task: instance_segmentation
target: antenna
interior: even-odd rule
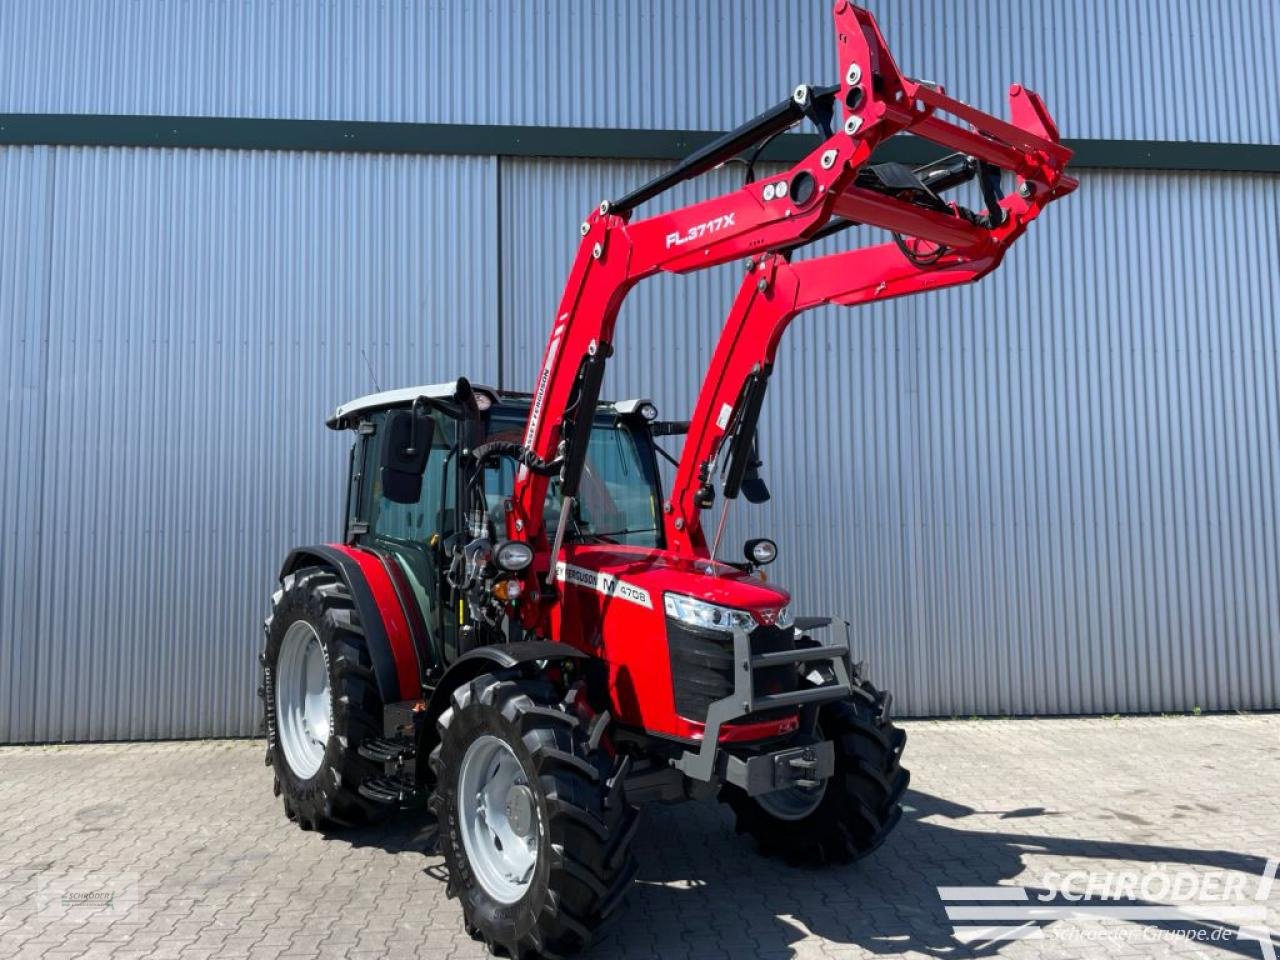
[[[381,388],[371,363],[363,346],[360,351],[362,356],[364,359],[376,392],[381,392]]]

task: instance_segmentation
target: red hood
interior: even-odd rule
[[[563,553],[565,564],[605,574],[650,593],[656,610],[662,610],[662,594],[672,591],[724,606],[764,613],[764,622],[771,622],[777,611],[790,602],[790,594],[783,589],[726,564],[693,559],[650,548],[615,545],[578,544],[566,546]],[[706,572],[709,565],[714,567],[712,574]]]

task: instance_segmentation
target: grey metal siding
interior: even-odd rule
[[[786,96],[798,82],[830,82],[836,78],[829,0],[608,0],[590,3],[562,0],[478,4],[453,0],[328,3],[224,3],[217,0],[14,0],[0,5],[0,112],[115,113],[698,129],[725,129]],[[1280,13],[1272,0],[1241,0],[1211,8],[1186,0],[1088,0],[1011,4],[1001,0],[915,1],[876,4],[883,29],[904,71],[945,83],[952,92],[988,109],[1004,110],[1008,82],[1018,80],[1041,91],[1070,136],[1266,143],[1280,142],[1280,99],[1265,94],[1280,88]]]
[[[1280,703],[1280,391],[1276,321],[1280,304],[1276,223],[1280,184],[1274,177],[1106,174],[1087,175],[1078,194],[1049,210],[997,273],[973,287],[850,311],[826,310],[802,316],[783,343],[762,429],[767,472],[777,498],[765,508],[735,507],[725,549],[738,550],[744,536],[775,532],[782,552],[776,571],[804,611],[847,616],[878,678],[896,690],[900,710],[915,714],[1075,713],[1277,707]],[[651,166],[529,161],[504,163],[508,384],[528,387],[575,241],[575,226],[593,203],[653,174]],[[652,395],[667,416],[685,416],[741,272],[736,266],[691,277],[658,277],[639,286],[623,307],[607,389],[612,395]],[[1188,210],[1220,211],[1205,232],[1181,228]]]
[[[250,734],[254,727],[258,628],[276,565],[290,545],[337,535],[346,442],[320,423],[333,404],[372,389],[466,375],[527,388],[587,210],[664,168],[660,165],[209,151],[55,149],[0,147],[0,375],[8,405],[0,428],[0,741]],[[969,289],[800,319],[783,345],[762,431],[775,501],[732,513],[725,550],[762,531],[780,539],[778,573],[804,610],[848,616],[858,645],[906,714],[1055,713],[1280,707],[1280,181],[1273,177],[1104,173],[1087,174],[1079,194],[1052,208],[996,275]],[[0,112],[123,113],[709,129],[730,127],[804,81],[835,77],[829,0],[652,0],[295,4],[157,0],[14,0],[0,5]],[[901,65],[986,108],[1001,110],[1010,78],[1041,89],[1068,136],[1280,143],[1280,76],[1280,9],[1270,0],[1245,0],[1209,11],[1186,0],[1078,0],[1056,4],[913,0],[876,11]],[[607,390],[652,396],[668,416],[687,412],[741,273],[732,268],[645,282],[624,305]],[[732,168],[671,196],[677,204],[736,183]],[[1231,96],[1205,93],[1225,76]]]
[[[244,735],[254,731],[257,648],[273,575],[289,546],[337,537],[347,438],[324,429],[323,418],[339,401],[384,386],[447,378],[465,370],[481,380],[496,376],[496,291],[475,265],[492,259],[496,213],[465,199],[492,192],[496,161],[486,159],[59,149],[0,152],[3,191],[0,305],[20,322],[0,324],[10,376],[3,451],[6,530],[0,584],[0,741]]]
[[[43,418],[46,370],[47,306],[50,289],[50,207],[52,195],[53,151],[47,148],[0,150],[0,242],[0,381],[4,387],[5,413],[0,419],[0,611],[0,739],[33,739],[37,734],[33,712],[35,663],[39,642],[34,626],[39,606],[30,567],[40,548],[40,531],[35,507],[42,484],[44,436],[31,427]]]

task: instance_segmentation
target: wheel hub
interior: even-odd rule
[[[513,831],[527,840],[533,834],[534,818],[534,797],[529,787],[523,784],[515,784],[508,795],[505,810],[507,819]]]
[[[522,898],[531,884],[538,857],[540,824],[536,797],[522,766],[509,745],[496,736],[484,734],[471,743],[463,757],[458,777],[458,811],[464,848],[476,878],[488,894],[500,903],[511,904]]]

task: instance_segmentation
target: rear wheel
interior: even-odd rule
[[[381,766],[358,755],[357,748],[364,740],[377,738],[381,732],[382,703],[373,674],[363,631],[347,587],[330,568],[308,567],[287,575],[273,598],[273,612],[265,624],[266,641],[262,656],[263,682],[261,687],[268,737],[267,760],[275,772],[275,793],[283,798],[285,814],[306,830],[366,822],[382,811],[356,791],[362,781],[382,774]]]
[[[901,818],[901,798],[909,782],[909,772],[899,764],[907,735],[888,718],[888,696],[864,681],[862,688],[865,694],[822,707],[819,714],[819,731],[835,745],[835,771],[832,777],[814,788],[794,787],[752,798],[740,789],[726,784],[720,798],[734,810],[738,832],[753,835],[763,853],[797,863],[845,862],[865,856],[878,848]]]
[[[543,954],[566,955],[586,947],[617,912],[637,869],[630,847],[639,816],[610,776],[615,764],[603,749],[592,747],[577,718],[567,713],[552,684],[511,671],[484,675],[457,689],[438,723],[440,740],[430,759],[436,787],[430,804],[438,819],[440,843],[449,873],[448,893],[461,901],[466,929],[490,947],[518,960]]]

